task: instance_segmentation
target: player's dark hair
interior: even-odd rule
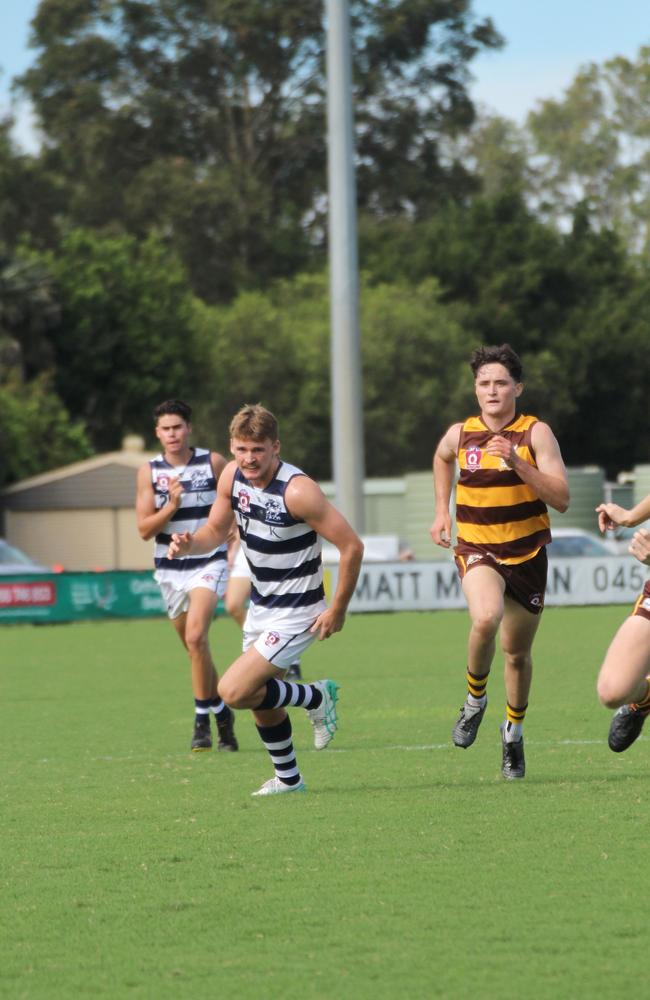
[[[475,349],[470,356],[470,366],[473,374],[476,379],[479,369],[485,365],[497,363],[503,365],[516,383],[522,382],[523,371],[521,361],[509,344],[505,343],[500,345],[484,346]]]
[[[155,425],[161,417],[167,415],[175,415],[180,416],[187,424],[191,423],[192,409],[188,404],[181,400],[175,399],[169,399],[159,404],[155,407],[153,413]]]
[[[230,437],[261,442],[265,440],[277,441],[279,437],[278,421],[272,413],[260,404],[245,404],[232,419],[229,429]]]

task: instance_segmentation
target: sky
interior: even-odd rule
[[[471,95],[475,103],[521,123],[539,101],[548,98],[560,98],[580,68],[590,62],[602,62],[619,54],[634,59],[641,45],[650,43],[650,0],[474,0],[472,9],[479,16],[490,16],[506,41],[504,49],[481,56],[472,63],[472,70],[475,80],[471,88]],[[27,69],[35,55],[27,47],[29,23],[38,6],[38,0],[0,0],[0,114],[7,114],[12,104],[9,89],[12,77]],[[28,108],[19,105],[13,109],[18,123],[13,135],[19,145],[31,152],[37,147]]]

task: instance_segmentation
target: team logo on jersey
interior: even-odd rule
[[[269,631],[266,636],[265,645],[270,646],[275,646],[280,640],[280,636],[277,632]]]
[[[282,517],[282,503],[276,498],[270,498],[266,501],[265,508],[265,520],[267,523],[271,521],[276,522],[281,521]]]
[[[161,492],[165,493],[169,491],[170,477],[166,473],[157,476],[156,483],[157,487]]]
[[[197,491],[208,488],[209,480],[202,471],[197,469],[191,474],[191,483],[192,489]]]
[[[250,511],[251,503],[251,498],[249,493],[244,489],[240,489],[238,496],[238,503],[240,511],[247,513]]]
[[[477,446],[470,446],[465,453],[465,459],[466,467],[470,472],[474,471],[480,467],[482,455],[481,449]]]

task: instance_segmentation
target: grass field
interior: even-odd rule
[[[2,629],[2,912],[0,924],[0,997],[17,998],[292,998],[610,998],[644,994],[646,918],[639,880],[648,843],[647,740],[619,757],[606,748],[609,715],[596,703],[595,677],[606,646],[627,608],[547,609],[536,646],[536,674],[526,726],[527,778],[511,784],[501,780],[499,731],[505,701],[500,665],[489,682],[490,705],[475,747],[463,752],[450,744],[450,731],[463,698],[466,617],[462,612],[351,616],[343,634],[311,649],[302,665],[310,680],[329,675],[339,680],[341,727],[332,746],[322,754],[311,750],[311,729],[301,710],[293,710],[295,742],[308,793],[260,800],[249,796],[272,772],[249,715],[238,714],[239,754],[189,754],[193,706],[184,654],[168,624],[162,620]],[[215,658],[224,665],[238,651],[239,633],[233,622],[220,619],[212,631]]]

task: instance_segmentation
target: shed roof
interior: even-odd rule
[[[101,455],[28,478],[9,487],[0,493],[0,505],[9,510],[49,510],[129,507],[134,504],[138,468],[155,454],[142,451],[122,450]]]

